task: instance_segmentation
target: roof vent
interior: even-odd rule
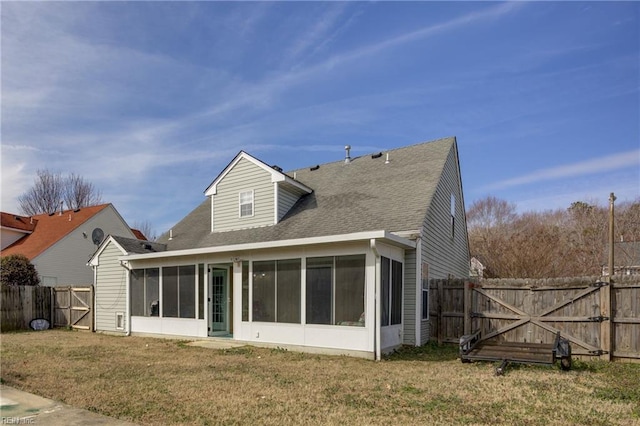
[[[62,216],[63,211],[63,207],[64,201],[61,200],[60,203],[60,209],[59,216]]]
[[[385,164],[389,164],[390,163],[389,154],[387,151],[386,157]]]
[[[312,167],[311,166],[310,171],[314,171],[319,169],[320,167],[320,165],[317,165]]]
[[[350,152],[351,148],[351,146],[350,145],[346,145],[345,148],[346,153],[344,162],[347,164],[351,162]]]
[[[371,157],[372,159],[376,159],[382,157],[383,153],[382,152],[378,152],[380,153],[372,154]]]
[[[272,168],[273,169],[281,173],[283,172],[283,169],[280,167],[276,165],[273,165]]]

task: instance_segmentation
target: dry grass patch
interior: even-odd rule
[[[510,366],[505,376],[496,377],[490,364],[462,364],[457,360],[455,348],[431,346],[407,350],[380,362],[344,357],[323,356],[252,347],[218,350],[189,346],[180,341],[137,337],[117,337],[93,333],[52,330],[2,335],[2,383],[75,406],[142,424],[398,424],[507,425],[640,425],[640,364],[604,363],[578,363],[574,370],[566,372],[550,367]]]

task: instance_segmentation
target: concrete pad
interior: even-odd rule
[[[193,341],[186,344],[192,346],[208,348],[213,349],[228,349],[241,347],[247,345],[243,343],[239,343],[229,340],[217,340],[210,339],[208,340],[201,340]]]
[[[59,426],[102,425],[135,426],[134,423],[119,420],[85,410],[72,407],[68,405],[9,387],[5,385],[0,385],[0,419],[2,424],[26,424]]]

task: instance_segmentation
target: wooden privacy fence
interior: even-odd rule
[[[431,280],[430,285],[430,313],[432,336],[440,342],[457,343],[462,335],[480,330],[483,340],[536,343],[551,343],[558,331],[571,342],[573,355],[582,356],[596,356],[609,360],[613,358],[640,359],[640,277],[614,276],[610,285],[602,277],[537,280],[485,280],[480,283],[458,280]]]
[[[2,332],[29,329],[31,320],[40,318],[48,320],[52,327],[70,327],[83,330],[93,330],[93,286],[71,287],[21,286],[2,286],[0,303],[1,309],[0,328]]]
[[[1,288],[1,294],[0,307],[1,311],[0,320],[0,331],[4,332],[29,329],[29,324],[31,320],[41,318],[50,320],[52,307],[51,291],[49,287],[31,286],[7,286],[3,285]]]

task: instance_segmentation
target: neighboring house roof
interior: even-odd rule
[[[103,204],[95,206],[87,207],[76,210],[68,210],[51,214],[42,214],[33,216],[34,222],[38,221],[32,233],[22,238],[0,252],[2,256],[13,254],[22,254],[31,260],[38,256],[50,247],[111,204]]]
[[[4,212],[0,212],[0,227],[7,228],[22,231],[26,234],[27,233],[31,233],[35,228],[37,221],[31,217],[26,217]]]
[[[449,155],[457,155],[455,138],[451,137],[392,150],[354,158],[348,163],[340,161],[288,172],[287,176],[312,189],[312,193],[303,195],[279,223],[271,226],[221,232],[211,232],[211,202],[208,198],[172,228],[172,240],[167,233],[158,240],[167,244],[168,250],[178,250],[260,242],[265,242],[383,230],[391,232],[420,230]],[[388,152],[390,162],[385,161]]]
[[[131,228],[131,230],[138,240],[148,241],[146,240],[148,240],[146,236],[139,230],[137,229]]]

